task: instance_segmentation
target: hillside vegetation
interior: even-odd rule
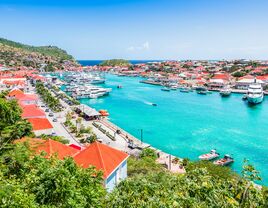
[[[53,71],[59,69],[63,69],[68,66],[69,67],[78,65],[72,56],[65,51],[55,46],[33,46],[27,45],[12,41],[0,38],[0,64],[4,65],[8,67],[16,67],[23,66],[35,68],[38,68],[45,64],[45,71]]]
[[[113,59],[109,60],[106,60],[104,61],[99,65],[104,66],[129,66],[130,64],[131,63],[127,60],[121,59]]]

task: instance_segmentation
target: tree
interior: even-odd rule
[[[32,127],[30,123],[26,120],[21,118],[21,115],[22,111],[15,100],[6,100],[2,98],[0,98],[0,143],[3,149],[3,147],[5,143],[9,143],[16,139],[18,139],[25,136],[31,136],[32,134]]]
[[[63,160],[59,160],[56,156],[49,159],[44,158],[43,155],[35,156],[28,150],[27,143],[14,145],[11,150],[0,156],[0,187],[0,207],[73,207],[102,207],[102,200],[105,196],[106,192],[103,186],[102,172],[98,171],[93,167],[85,169],[77,166],[74,162],[72,158],[67,158]]]
[[[147,157],[151,158],[155,160],[157,158],[157,154],[156,154],[155,150],[154,150],[150,148],[145,148],[145,150],[144,148],[140,154],[141,159],[142,158]]]

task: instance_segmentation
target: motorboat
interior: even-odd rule
[[[242,100],[247,100],[247,96],[248,98],[247,94],[244,94],[242,98]]]
[[[221,159],[217,160],[213,162],[213,164],[221,166],[226,166],[234,162],[233,156],[232,158],[231,156],[227,154]]]
[[[208,90],[201,90],[196,92],[198,93],[196,94],[204,95],[208,94]]]
[[[165,87],[160,89],[163,91],[170,91],[170,88]]]
[[[207,153],[199,156],[199,159],[202,160],[212,160],[219,157],[220,154],[216,152],[217,151],[213,149],[213,150],[210,151],[210,153]]]
[[[99,112],[101,115],[102,116],[109,116],[109,114],[107,110],[99,110]]]
[[[227,97],[231,95],[231,88],[227,86],[227,87],[222,88],[220,91],[221,92],[219,92],[222,97]]]
[[[247,98],[248,102],[248,103],[253,104],[258,104],[262,102],[264,97],[263,89],[261,84],[257,83],[256,79],[255,77],[254,83],[250,84],[248,88]]]
[[[188,87],[184,87],[180,89],[180,92],[189,93],[191,90],[192,89]]]
[[[152,103],[152,106],[157,106],[157,104],[156,103]]]

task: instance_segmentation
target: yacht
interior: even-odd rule
[[[210,152],[199,156],[199,159],[202,160],[212,160],[219,157],[220,154],[215,151],[217,150],[211,150]]]
[[[89,85],[85,86],[81,86],[78,88],[76,90],[73,94],[73,98],[74,97],[77,99],[85,98],[89,98],[93,99],[101,97],[110,93],[112,89],[110,88],[105,88],[97,87]]]
[[[257,83],[256,79],[255,77],[254,83],[250,84],[248,88],[247,98],[248,102],[249,103],[254,104],[258,104],[262,102],[264,97],[263,89],[261,85],[262,84]]]
[[[170,88],[165,87],[160,89],[163,91],[170,91]]]
[[[180,89],[180,92],[189,93],[191,90],[191,88],[189,87],[184,87]]]
[[[234,158],[227,154],[221,159],[217,160],[213,162],[213,164],[221,166],[226,166],[234,162]]]
[[[231,95],[231,88],[229,86],[225,86],[227,87],[222,88],[219,93],[221,93],[219,94],[223,97],[227,97]]]

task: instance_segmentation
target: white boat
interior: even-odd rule
[[[262,102],[264,97],[263,89],[261,85],[262,84],[257,83],[255,78],[254,83],[253,83],[249,85],[248,90],[247,97],[248,103],[253,104],[258,104]]]
[[[97,87],[89,85],[85,85],[87,86],[79,86],[76,90],[73,96],[77,99],[86,98],[90,98],[94,99],[108,94],[113,90],[110,88],[105,88]]]
[[[207,153],[199,156],[199,159],[202,160],[212,160],[218,157],[219,157],[220,154],[215,151],[217,150],[211,150],[210,153]]]
[[[189,87],[184,87],[180,89],[180,92],[189,93],[191,90],[191,88]]]
[[[170,88],[165,87],[160,89],[163,91],[170,91]]]
[[[219,91],[221,92],[219,92],[222,97],[226,97],[231,95],[231,88],[227,86],[223,88]]]
[[[221,166],[225,166],[230,164],[234,162],[233,156],[232,158],[231,156],[227,154],[221,159],[217,160],[213,162],[213,164]]]

